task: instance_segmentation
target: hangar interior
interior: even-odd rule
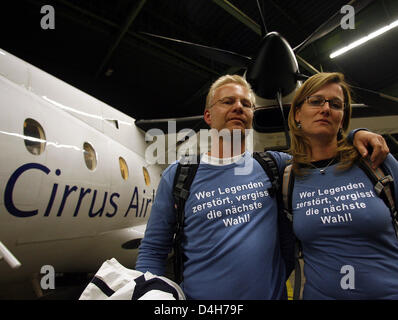
[[[136,119],[152,119],[196,116],[202,114],[205,97],[209,86],[220,74],[231,73],[243,74],[244,69],[201,56],[168,41],[147,36],[143,32],[149,33],[231,51],[250,57],[255,57],[261,40],[261,20],[256,1],[222,0],[203,1],[185,0],[155,1],[151,0],[129,1],[125,0],[109,1],[95,0],[89,1],[67,0],[17,0],[2,5],[1,22],[3,29],[2,48],[91,95]],[[398,3],[393,0],[357,1],[337,0],[327,2],[290,0],[261,0],[267,31],[277,31],[295,48],[310,36],[309,42],[296,52],[300,71],[310,76],[313,72],[306,62],[319,70],[343,72],[350,84],[398,97],[398,61],[395,56],[398,48],[398,27],[334,59],[329,58],[330,53],[398,19]],[[343,29],[339,24],[347,13],[339,12],[346,3],[353,4],[355,29]],[[46,15],[40,11],[46,4],[54,7],[55,19],[54,29],[41,29],[41,19]]]

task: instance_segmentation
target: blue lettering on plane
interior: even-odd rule
[[[73,217],[77,217],[84,198],[90,195],[92,197],[88,215],[91,218],[105,216],[112,219],[117,213],[118,209],[118,205],[116,201],[120,198],[120,194],[115,192],[108,197],[108,192],[104,193],[103,198],[99,195],[99,191],[88,188],[66,185],[65,186],[60,205],[55,216],[61,217],[69,196],[74,193],[79,194],[73,215]],[[29,170],[39,170],[48,175],[52,171],[45,166],[37,163],[27,163],[16,169],[7,182],[4,194],[4,203],[7,210],[13,216],[22,218],[31,217],[39,214],[38,210],[24,211],[17,208],[13,201],[13,192],[17,181],[22,174]],[[142,201],[139,200],[139,194],[137,186],[135,186],[133,192],[130,202],[124,217],[127,217],[131,210],[138,217],[145,217],[147,213],[149,203],[153,202],[155,194],[155,190],[153,190],[151,198],[142,197]],[[43,215],[45,218],[50,215],[58,189],[58,184],[54,183],[48,203]],[[112,208],[110,212],[104,212],[107,200]],[[61,176],[61,169],[54,171],[57,176]],[[101,203],[100,209],[96,205],[96,199]],[[145,189],[142,193],[145,194]],[[70,200],[68,205],[71,205]]]

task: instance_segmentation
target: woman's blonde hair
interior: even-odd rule
[[[312,95],[326,85],[334,83],[338,84],[342,88],[344,96],[344,111],[342,129],[337,136],[337,158],[339,161],[338,169],[343,170],[350,168],[359,157],[359,153],[346,139],[346,132],[349,126],[352,111],[351,104],[351,97],[349,85],[345,82],[343,73],[331,73],[321,72],[307,79],[301,87],[297,91],[293,99],[290,110],[288,119],[288,123],[290,131],[291,146],[289,151],[293,157],[292,161],[294,173],[302,176],[305,172],[299,168],[303,165],[310,165],[312,150],[308,139],[300,128],[295,120],[296,113],[302,106],[306,98]]]

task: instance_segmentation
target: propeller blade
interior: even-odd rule
[[[296,77],[297,81],[303,81],[307,80],[310,76],[304,75],[306,74],[298,73],[297,72]]]
[[[287,117],[285,117],[284,112],[282,101],[282,95],[281,91],[278,91],[276,97],[279,105],[280,111],[283,121],[283,125],[285,136],[286,144],[285,148],[288,149],[290,148],[290,139],[288,126]]]
[[[164,40],[170,41],[181,47],[186,49],[191,52],[195,53],[213,60],[215,60],[224,64],[238,67],[245,68],[251,64],[252,58],[245,56],[229,51],[212,47],[202,45],[189,42],[148,33],[144,32],[140,32],[140,33],[150,37],[152,37]]]
[[[325,36],[331,32],[339,26],[340,26],[342,16],[340,10],[327,20],[322,24],[309,36],[301,43],[292,50],[296,53],[298,53],[306,47],[317,40]],[[357,14],[374,0],[352,0],[346,5],[351,5],[354,9],[356,14]]]
[[[380,92],[375,91],[351,85],[350,87],[353,89],[354,93],[353,97],[355,101],[359,101],[365,103],[367,107],[366,110],[360,108],[356,111],[353,107],[353,117],[374,116],[379,116],[398,115],[398,98],[384,94]]]
[[[296,53],[296,57],[299,64],[301,66],[305,69],[312,75],[320,72],[312,65],[307,61],[297,54]]]
[[[261,25],[261,38],[263,38],[268,32],[266,26],[265,20],[263,14],[263,10],[260,4],[259,0],[257,0],[257,5],[261,19],[262,24]]]

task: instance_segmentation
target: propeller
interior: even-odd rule
[[[256,0],[261,20],[261,40],[257,52],[251,57],[225,50],[143,32],[142,34],[174,43],[192,52],[231,66],[246,68],[245,77],[251,85],[256,96],[256,109],[254,113],[253,128],[260,132],[266,132],[285,131],[287,146],[289,143],[286,118],[290,103],[295,91],[308,76],[300,73],[295,55],[313,42],[326,35],[340,25],[341,17],[340,11],[334,14],[293,50],[287,40],[277,32],[268,32],[261,5],[264,1]],[[372,110],[372,105],[382,105],[386,113],[397,112],[397,99],[371,90],[355,87],[370,102],[368,106],[359,107],[354,110]],[[352,0],[347,4],[353,6],[356,13],[362,10],[370,4],[373,0]],[[277,123],[280,118],[282,122]],[[315,72],[316,68],[311,68]]]
[[[189,50],[193,53],[199,54],[208,58],[233,66],[246,68],[246,78],[253,88],[257,97],[264,99],[276,99],[276,93],[280,88],[284,97],[292,92],[297,86],[297,81],[305,76],[299,73],[297,60],[288,42],[278,32],[271,32],[266,34],[263,38],[260,44],[260,48],[255,58],[250,57],[229,51],[162,36],[144,32],[140,33],[147,36],[169,41]]]

